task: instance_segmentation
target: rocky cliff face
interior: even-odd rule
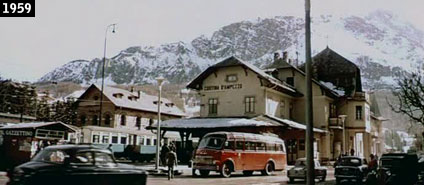
[[[200,36],[187,43],[182,42],[166,44],[156,47],[140,46],[127,48],[112,58],[108,60],[105,75],[108,84],[142,84],[154,82],[157,76],[163,75],[172,83],[182,83],[187,82],[207,67],[229,56],[235,56],[258,66],[262,67],[272,62],[273,53],[279,51],[289,51],[290,57],[303,62],[304,54],[304,22],[302,18],[287,16],[239,22],[225,26],[215,32],[210,36]],[[312,41],[315,54],[328,46],[360,67],[365,89],[390,87],[395,82],[396,74],[402,71],[411,71],[422,64],[424,56],[424,32],[401,20],[391,13],[379,11],[364,17],[353,16],[347,17],[322,16],[313,18],[312,31]],[[90,61],[84,60],[71,61],[40,78],[38,82],[53,81],[70,81],[82,84],[90,84],[101,78],[101,59],[94,59]]]

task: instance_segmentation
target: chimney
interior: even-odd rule
[[[139,90],[137,91],[138,95],[138,99],[140,99],[141,95],[141,91]]]
[[[275,52],[274,55],[274,62],[276,62],[279,58],[280,60],[280,54],[277,52]]]
[[[288,62],[288,53],[289,52],[285,51],[283,53],[283,58],[281,59],[285,62]]]
[[[130,91],[132,94],[134,91],[134,87],[132,85]]]

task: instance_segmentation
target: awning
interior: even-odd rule
[[[249,127],[283,127],[304,130],[306,130],[306,125],[290,120],[279,118],[273,116],[267,115],[262,115],[251,118],[240,117],[228,118],[229,117],[221,118],[194,118],[176,119],[168,120],[161,122],[161,128],[168,130],[196,129],[221,128]],[[317,128],[313,128],[314,132],[323,133],[328,132]],[[157,126],[157,122],[150,127],[147,128],[151,129],[155,129]]]
[[[280,122],[281,124],[285,124],[289,127],[298,129],[302,130],[306,130],[306,125],[304,124],[299,123],[291,120],[279,118],[274,116],[268,115],[264,115],[264,117],[267,117],[273,120]],[[327,131],[317,128],[313,128],[314,133],[315,132],[322,133],[326,133]]]
[[[69,125],[59,121],[60,122],[38,122],[24,123],[12,124],[1,127],[0,126],[0,130],[4,130],[19,129],[37,129],[37,128],[49,126],[54,125],[61,125],[75,132],[79,130],[77,127]]]

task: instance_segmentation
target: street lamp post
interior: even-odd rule
[[[305,95],[306,99],[305,107],[306,111],[305,115],[306,125],[306,166],[307,170],[306,179],[306,185],[315,185],[314,171],[315,173],[314,166],[314,156],[313,135],[314,137],[313,130],[313,114],[312,83],[312,70],[311,45],[311,26],[310,13],[311,7],[310,0],[305,0],[305,56],[306,60],[305,64],[306,78],[306,91]]]
[[[106,55],[107,41],[107,35],[109,28],[113,27],[112,32],[113,33],[115,33],[115,30],[117,23],[113,23],[115,24],[111,24],[106,27],[105,35],[104,48],[104,55],[102,67],[102,83],[101,88],[100,101],[100,105],[99,103],[100,109],[98,119],[98,123],[99,127],[101,125],[102,115],[103,98],[104,84],[104,75],[106,59]]]
[[[339,115],[340,120],[342,124],[342,133],[343,141],[342,139],[343,145],[343,150],[342,154],[345,154],[346,152],[346,142],[345,127],[345,120],[347,116],[348,115]]]
[[[156,154],[155,169],[158,170],[159,166],[159,156],[161,141],[160,127],[161,121],[161,98],[162,84],[165,79],[163,77],[159,77],[157,78],[156,79],[158,84],[159,92],[158,96],[158,100],[157,105],[158,103],[158,108],[157,114],[158,112],[157,132],[156,147]]]

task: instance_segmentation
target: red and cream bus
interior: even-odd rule
[[[213,132],[204,136],[200,142],[193,161],[193,170],[198,170],[202,176],[208,176],[210,171],[215,171],[220,173],[224,177],[230,177],[231,173],[237,171],[242,171],[244,175],[250,175],[255,171],[260,171],[264,175],[270,175],[272,171],[280,171],[285,169],[286,163],[286,154],[284,142],[282,139],[275,137],[257,134],[234,132]]]

